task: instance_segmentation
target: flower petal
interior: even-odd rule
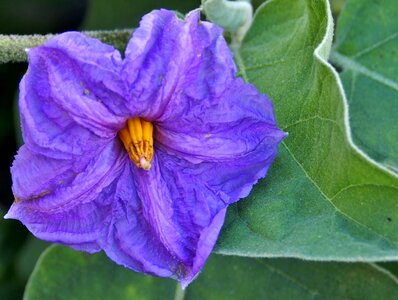
[[[216,100],[212,105],[203,102],[185,113],[179,113],[177,106],[174,112],[167,120],[156,122],[155,140],[177,155],[183,156],[187,160],[198,163],[204,161],[222,161],[241,158],[253,151],[263,142],[276,146],[285,135],[282,131],[278,129],[273,119],[273,114],[262,116],[263,108],[255,108],[256,102],[250,100],[250,95],[244,95],[232,87],[218,104]],[[260,99],[269,104],[265,96],[257,95]],[[186,99],[187,106],[191,106],[190,99]],[[248,107],[247,103],[251,103],[254,107]]]
[[[124,124],[126,118],[120,114],[123,109],[123,84],[120,78],[121,58],[119,53],[113,47],[103,44],[99,41],[75,32],[69,32],[57,36],[48,41],[45,45],[28,50],[29,68],[20,85],[20,97],[19,102],[24,140],[30,148],[40,153],[57,158],[70,158],[74,155],[85,153],[89,145],[98,145],[99,139],[109,139],[114,137],[117,132]]]
[[[30,152],[24,145],[20,150],[12,168],[13,190],[17,202],[12,205],[6,217],[20,220],[33,234],[42,239],[65,244],[81,250],[92,252],[100,249],[97,242],[107,227],[106,224],[110,219],[109,211],[112,205],[117,180],[128,158],[120,142],[116,140],[109,144],[93,158],[88,160],[85,164],[79,164],[73,165],[73,161],[51,159],[41,155]]]
[[[178,269],[178,264],[173,258],[155,234],[153,230],[152,225],[143,215],[144,207],[146,204],[138,195],[135,186],[134,175],[132,169],[137,167],[131,163],[126,163],[117,185],[112,208],[109,212],[112,217],[108,233],[101,246],[109,257],[116,262],[133,270],[150,274],[167,277],[173,275],[173,270]]]
[[[159,146],[171,155],[182,157],[194,164],[190,172],[201,178],[214,190],[224,193],[228,203],[232,203],[240,198],[247,196],[253,184],[266,175],[267,170],[277,154],[277,146],[286,134],[276,127],[272,105],[265,95],[259,94],[255,87],[246,83],[242,79],[236,78],[225,93],[219,97],[209,97],[204,100],[198,101],[183,94],[179,95],[180,101],[169,103],[167,117],[156,123],[155,139]]]
[[[163,10],[158,10],[146,15],[142,20],[139,28],[135,30],[126,50],[126,57],[123,71],[123,75],[127,82],[131,96],[131,102],[130,111],[149,120],[153,120],[160,117],[170,101],[182,91],[199,99],[205,98],[209,94],[216,96],[222,94],[233,78],[236,70],[231,53],[222,35],[222,29],[215,24],[200,21],[200,11],[192,11],[184,21],[177,18],[174,12]]]
[[[114,238],[110,244],[123,244],[122,257],[130,256],[131,262],[124,260],[123,264],[136,270],[148,272],[148,265],[161,267],[161,272],[151,269],[150,273],[162,276],[171,276],[186,285],[193,279],[202,268],[214,245],[224,220],[226,205],[219,196],[196,177],[184,172],[184,167],[191,165],[187,161],[172,157],[157,148],[151,169],[147,171],[138,168],[133,165],[131,169],[133,176],[126,174],[123,178],[133,178],[137,191],[137,196],[133,197],[126,192],[127,199],[119,198],[119,207],[124,209],[124,214],[118,213],[119,217],[113,235],[117,232],[117,238]],[[146,265],[146,267],[140,267],[134,260]],[[143,263],[144,256],[150,260]],[[130,199],[141,199],[136,201]],[[126,186],[131,184],[122,184]]]

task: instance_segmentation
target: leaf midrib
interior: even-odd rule
[[[332,51],[330,59],[334,64],[341,66],[345,70],[350,70],[354,72],[354,73],[358,73],[374,80],[398,92],[398,82],[394,81],[378,72],[371,70],[356,61],[352,58],[344,55],[336,51]]]
[[[396,242],[391,240],[386,236],[383,235],[379,233],[373,229],[346,214],[337,207],[335,205],[329,197],[323,192],[321,188],[312,178],[306,171],[304,167],[296,158],[287,145],[286,142],[282,142],[282,144],[285,148],[289,154],[302,171],[304,174],[313,185],[320,193],[333,207],[336,211],[349,221],[351,221],[366,229],[373,234],[374,234],[394,246],[396,246]],[[341,192],[340,190],[337,194]]]

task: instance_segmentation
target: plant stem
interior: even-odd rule
[[[176,286],[175,294],[174,296],[174,300],[183,300],[185,295],[185,289],[184,291],[179,283],[177,283]]]
[[[0,35],[0,63],[19,62],[27,61],[27,57],[25,49],[35,47],[41,45],[55,35],[53,34],[48,34],[46,35]],[[101,31],[88,31],[83,33],[91,37],[94,37],[99,39],[105,43],[112,44],[116,49],[123,50],[132,33],[133,29],[125,29],[123,30]]]

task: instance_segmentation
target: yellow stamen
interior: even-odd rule
[[[128,119],[126,127],[120,130],[118,134],[124,145],[127,151],[130,158],[135,164],[138,167],[148,170],[152,167],[150,163],[153,156],[153,127],[152,123],[144,120],[140,118],[135,118],[131,119]]]

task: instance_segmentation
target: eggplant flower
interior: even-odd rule
[[[29,67],[20,84],[19,104],[24,144],[19,150],[11,169],[15,202],[5,217],[20,220],[34,235],[41,239],[70,246],[75,249],[92,253],[103,250],[114,262],[136,271],[178,280],[186,287],[202,268],[217,240],[228,205],[248,195],[254,184],[265,175],[277,152],[277,146],[285,135],[276,125],[271,102],[254,87],[235,76],[236,68],[230,51],[222,35],[222,29],[214,24],[200,21],[200,12],[194,11],[181,21],[172,11],[158,10],[145,16],[129,41],[124,58],[111,46],[77,32],[62,33],[41,46],[28,50]]]

